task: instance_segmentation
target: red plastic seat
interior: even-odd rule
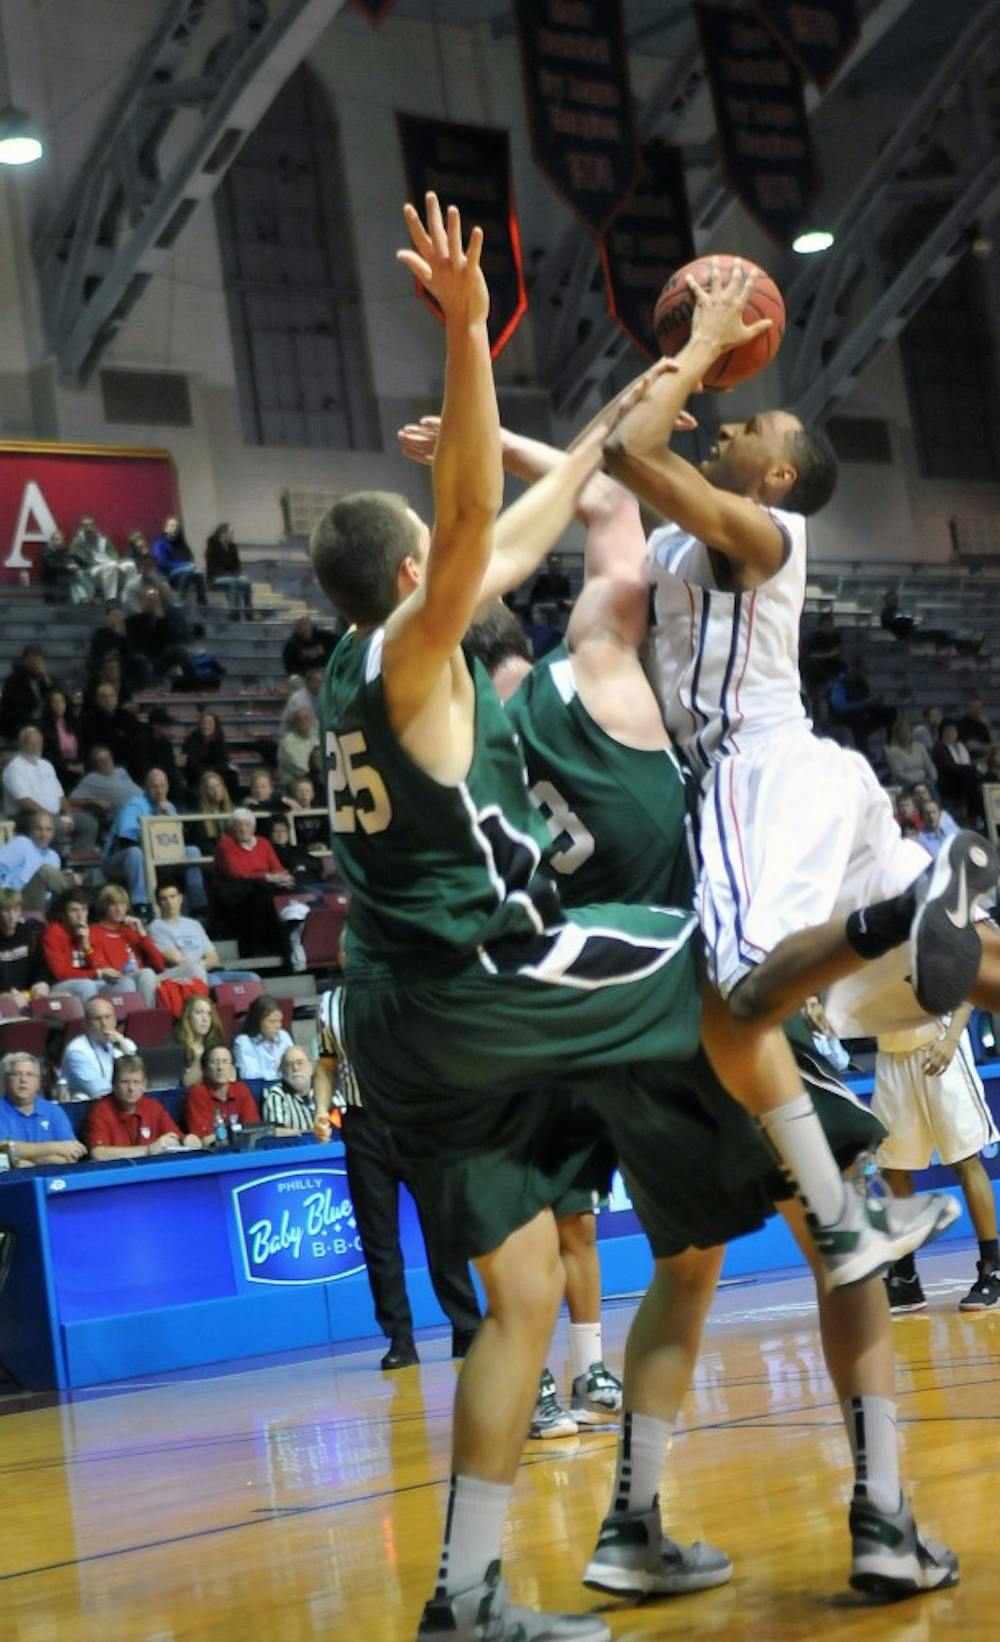
[[[78,1021],[84,1019],[84,1005],[75,994],[52,994],[31,999],[30,1012],[33,1019],[47,1020],[52,1025],[65,1024],[72,1021]]]
[[[149,1008],[140,994],[136,992],[116,991],[109,991],[99,995],[113,1004],[117,1020],[122,1021],[134,1014]]]
[[[172,1039],[173,1017],[168,1009],[147,1007],[130,1012],[126,1023],[127,1034],[136,1044],[139,1049],[161,1046]]]
[[[19,1019],[0,1021],[0,1055],[15,1052],[31,1054],[44,1061],[50,1024],[44,1020]]]
[[[305,922],[302,933],[302,943],[310,966],[329,968],[340,966],[340,945],[347,914],[347,905],[340,906],[322,906],[313,909]]]
[[[8,995],[0,995],[0,1021],[20,1019],[22,1015],[21,1008],[15,999]]]
[[[246,1014],[254,1000],[263,994],[265,989],[261,981],[248,981],[246,982],[225,982],[218,985],[215,990],[216,1000],[221,1012],[224,1007],[232,1012],[234,1022],[238,1025]]]

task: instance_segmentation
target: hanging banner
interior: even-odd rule
[[[857,0],[757,0],[755,8],[757,15],[804,74],[825,91],[861,37]]]
[[[652,322],[656,298],[671,273],[693,259],[695,251],[690,225],[682,151],[654,142],[642,148],[642,167],[638,184],[602,240],[601,255],[610,314],[637,348],[653,359],[661,354]]]
[[[598,237],[611,222],[637,180],[640,161],[630,86],[620,0],[514,0],[521,54],[526,101],[534,158],[554,188],[590,231]]]
[[[353,6],[365,16],[374,24],[379,23],[388,12],[395,0],[352,0]]]
[[[443,208],[452,203],[459,208],[466,237],[473,225],[481,226],[484,236],[482,266],[490,292],[489,334],[492,358],[496,358],[515,332],[527,306],[521,245],[511,179],[509,139],[508,132],[404,114],[396,114],[410,199],[420,205],[427,190],[437,191]],[[440,318],[440,307],[417,281],[418,293]]]
[[[801,75],[797,67],[765,27],[747,13],[698,4],[695,9],[714,103],[723,169],[728,184],[748,212],[773,239],[782,244],[789,243],[807,215],[816,187],[816,170],[806,116]]]

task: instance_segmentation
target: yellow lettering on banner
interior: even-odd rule
[[[611,56],[608,40],[599,36],[562,34],[552,30],[543,29],[539,33],[538,39],[539,49],[550,57],[573,59],[577,61],[610,66]]]
[[[567,155],[567,165],[572,186],[582,192],[614,194],[615,190],[614,170],[609,158],[602,154],[590,154],[577,151]]]
[[[813,46],[824,46],[835,50],[841,43],[835,17],[828,9],[806,5],[798,5],[791,8],[789,19],[794,40],[798,43]]]
[[[618,121],[593,113],[586,113],[551,105],[548,110],[549,123],[553,130],[563,135],[570,135],[580,138],[612,142],[620,142],[622,134]]]

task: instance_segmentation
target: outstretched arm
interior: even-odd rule
[[[411,205],[403,208],[413,247],[397,255],[437,300],[444,314],[447,352],[441,428],[433,466],[434,522],[428,559],[421,584],[387,622],[383,658],[383,673],[387,704],[395,730],[401,733],[428,701],[471,620],[479,598],[480,585],[492,552],[494,523],[502,501],[503,484],[498,413],[486,323],[490,298],[480,266],[482,231],[474,227],[464,248],[459,211],[449,206],[446,225],[436,195],[428,193],[426,228]]]
[[[651,507],[721,553],[770,577],[783,563],[786,541],[769,514],[747,498],[726,492],[710,484],[695,467],[667,447],[679,411],[714,361],[728,350],[754,338],[770,325],[768,320],[747,327],[741,317],[754,280],[736,262],[728,285],[723,287],[717,265],[708,291],[689,278],[694,304],[690,339],[676,357],[678,371],[655,382],[646,396],[623,419],[604,449],[607,469]]]

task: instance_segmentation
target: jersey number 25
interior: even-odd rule
[[[368,752],[364,734],[359,731],[346,733],[339,738],[328,730],[326,740],[326,751],[329,774],[329,803],[334,833],[353,833],[359,822],[365,833],[374,834],[384,831],[392,820],[391,802],[382,778],[373,765],[359,762]]]

